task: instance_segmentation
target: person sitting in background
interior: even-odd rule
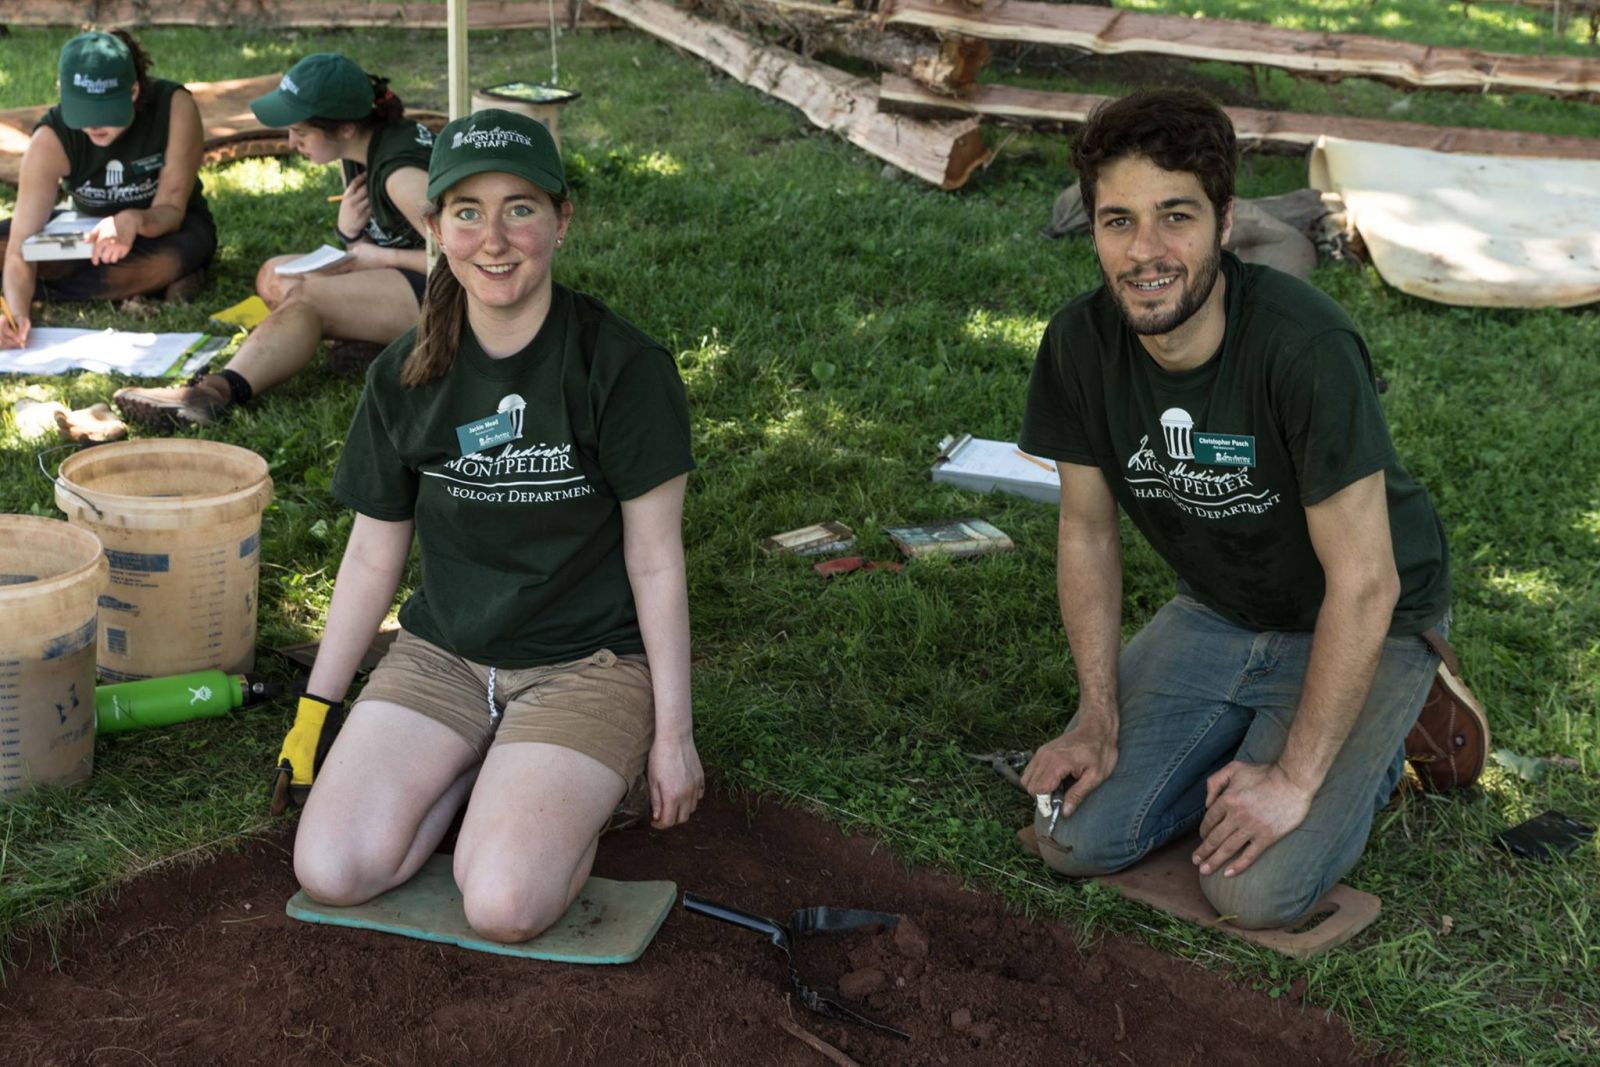
[[[60,56],[60,101],[36,125],[21,161],[15,215],[0,223],[0,247],[3,251],[3,291],[13,322],[0,315],[0,348],[25,346],[31,325],[31,306],[36,295],[55,302],[118,299],[156,293],[183,300],[195,294],[217,246],[216,232],[198,176],[204,146],[199,110],[191,94],[179,83],[148,77],[150,59],[130,34],[120,31],[80,33],[65,45]],[[47,226],[59,193],[67,194],[76,213],[100,219],[88,234],[94,250],[88,259],[29,261],[23,255],[24,242]]]
[[[321,52],[302,59],[285,74],[277,89],[251,102],[252,111],[265,126],[286,128],[291,146],[314,164],[341,163],[345,187],[336,222],[337,236],[348,254],[342,261],[311,274],[279,274],[277,268],[298,256],[287,255],[270,258],[257,272],[256,291],[272,310],[220,372],[199,374],[185,386],[170,388],[124,387],[113,399],[128,420],[150,431],[210,423],[229,408],[282,384],[307,365],[325,338],[349,343],[329,355],[365,353],[367,359],[416,324],[427,267],[422,233],[427,165],[433,137],[425,126],[405,119],[402,103],[383,78],[372,77],[345,56]]]
[[[316,661],[280,757],[274,807],[305,794],[293,865],[306,894],[327,905],[359,904],[409,880],[439,845],[457,811],[466,806],[453,861],[467,920],[484,936],[502,942],[526,941],[559,919],[588,878],[602,832],[627,794],[647,797],[654,827],[686,821],[704,792],[704,778],[692,735],[688,612],[681,520],[687,473],[693,467],[685,390],[669,352],[596,299],[553,283],[551,269],[573,213],[562,163],[546,127],[526,116],[490,108],[446,125],[434,149],[427,188],[432,231],[442,255],[429,280],[419,327],[385,350],[372,366],[333,481],[335,497],[356,511]],[[421,583],[400,611],[401,630],[341,727],[343,696],[393,599],[414,539],[420,548]]]

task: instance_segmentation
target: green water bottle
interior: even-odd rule
[[[222,716],[268,694],[267,683],[252,681],[244,675],[230,675],[217,669],[178,675],[100,686],[95,691],[97,733],[104,734],[168,725],[197,718]]]

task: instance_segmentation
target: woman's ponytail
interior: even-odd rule
[[[404,118],[404,106],[402,100],[389,88],[389,79],[368,75],[372,84],[374,100],[371,120],[375,126],[394,125]]]

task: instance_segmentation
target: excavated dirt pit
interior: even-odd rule
[[[0,1060],[9,1065],[131,1067],[200,1064],[560,1064],[957,1065],[1022,1064],[1271,1065],[1387,1063],[1354,1041],[1341,1020],[1300,1004],[1294,990],[1277,1000],[1144,946],[1110,936],[1083,950],[1061,924],[1022,918],[947,874],[909,869],[883,845],[845,835],[818,818],[768,802],[752,805],[713,792],[688,826],[664,833],[634,828],[603,841],[595,874],[624,879],[673,879],[683,890],[782,921],[796,908],[823,904],[897,912],[907,920],[895,930],[821,936],[798,942],[802,976],[861,1012],[911,1032],[908,1042],[809,1013],[791,996],[782,954],[760,935],[675,908],[644,957],[633,965],[586,967],[524,961],[392,936],[296,923],[282,909],[295,888],[285,834],[192,869],[164,871],[126,887],[89,930],[63,938],[54,955],[43,937],[18,949],[0,996]],[[785,1021],[833,1047],[821,1051],[782,1026]]]

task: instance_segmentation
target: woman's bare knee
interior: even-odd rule
[[[503,943],[520,943],[534,938],[557,922],[569,907],[564,886],[520,884],[506,878],[480,878],[463,885],[463,902],[466,918],[475,931],[492,940]]]
[[[461,903],[470,926],[491,941],[513,944],[537,937],[556,923],[566,911],[568,887],[554,878],[519,878],[497,870],[475,870],[463,863],[459,852],[456,856],[456,885],[461,886]]]
[[[314,810],[302,818],[295,840],[294,868],[297,879],[309,897],[321,903],[334,906],[349,906],[370,900],[394,885],[405,854],[387,855],[379,842],[324,819],[318,819]]]
[[[255,282],[256,293],[271,307],[275,308],[285,301],[300,285],[301,279],[297,276],[285,276],[277,273],[277,267],[296,257],[288,256],[277,256],[266,261],[258,271]]]
[[[295,876],[306,894],[319,903],[332,906],[349,906],[364,903],[388,888],[387,884],[358,857],[348,852],[328,849],[307,849],[297,847],[294,860]]]

